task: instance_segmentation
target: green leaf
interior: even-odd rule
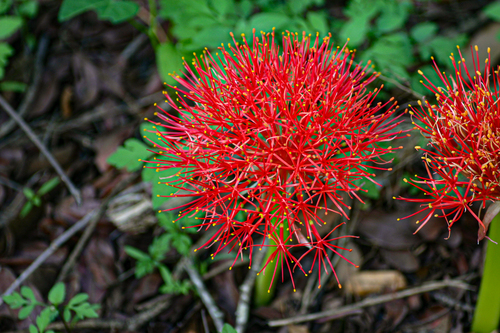
[[[283,27],[288,23],[289,23],[290,19],[286,14],[280,13],[264,12],[251,16],[249,23],[249,26],[256,29],[256,32],[264,31],[265,32],[270,32],[273,27],[279,30]]]
[[[414,73],[412,77],[411,84],[411,88],[419,93],[423,95],[429,94],[429,91],[420,81],[428,85],[427,81],[418,73]],[[443,86],[443,83],[439,76],[433,67],[428,65],[421,68],[420,69],[429,80],[437,87]],[[421,143],[417,144],[423,147],[426,145],[421,145]]]
[[[59,178],[58,177],[54,177],[42,185],[38,191],[37,192],[38,195],[41,196],[47,193],[56,187],[60,182]]]
[[[163,265],[162,265],[160,266],[159,267],[159,271],[162,278],[166,285],[170,285],[173,284],[174,281],[172,276],[168,268]]]
[[[140,124],[140,132],[143,137],[143,141],[147,144],[151,146],[155,144],[158,140],[158,138],[156,126],[148,122],[144,122]]]
[[[26,84],[22,82],[12,81],[2,81],[4,82],[0,82],[0,90],[3,91],[22,92],[23,92],[26,90],[27,86]]]
[[[32,202],[31,201],[27,201],[21,210],[19,214],[20,217],[23,218],[27,215],[28,215],[31,210],[33,206]]]
[[[88,303],[84,303],[77,306],[72,308],[72,309],[75,313],[77,320],[81,320],[85,318],[98,318],[98,313],[94,310],[99,307],[95,305],[91,305]]]
[[[217,25],[212,25],[205,28],[196,34],[192,39],[192,43],[189,49],[198,49],[206,47],[211,48],[217,47],[221,45],[221,43],[226,43],[231,41],[230,34],[232,28],[227,26]]]
[[[68,305],[66,308],[65,306],[63,313],[63,317],[66,322],[70,322],[71,320],[71,313],[70,308]]]
[[[412,8],[412,4],[408,1],[396,2],[396,1],[391,3],[391,5],[385,7],[380,16],[377,20],[377,27],[378,31],[384,33],[399,29],[399,28],[403,27],[408,17],[410,9]]]
[[[95,9],[100,19],[107,20],[114,24],[122,23],[123,22],[134,17],[138,12],[140,8],[138,4],[132,1],[118,1],[108,0],[102,2],[95,6]]]
[[[139,5],[132,1],[99,0],[64,0],[59,11],[58,18],[60,22],[68,20],[75,16],[87,11],[92,10],[96,11],[100,19],[107,20],[115,24],[123,22],[135,16],[139,10]]]
[[[60,304],[64,301],[66,292],[64,283],[60,282],[56,284],[55,284],[49,292],[48,297],[49,302],[54,305],[56,305],[56,306]]]
[[[52,320],[55,311],[52,310],[51,307],[48,307],[44,309],[36,319],[36,323],[40,332],[44,332],[47,327]]]
[[[4,69],[8,62],[8,58],[13,54],[14,50],[8,43],[0,43],[0,80],[4,77],[5,71],[4,73]]]
[[[177,250],[181,255],[187,255],[189,252],[192,242],[190,237],[184,234],[177,234],[173,239],[172,244]]]
[[[230,13],[234,13],[234,0],[212,0],[212,4],[214,8],[222,18],[226,16],[226,15]]]
[[[37,333],[39,332],[35,325],[31,324],[30,323],[29,329],[29,333]],[[40,333],[42,333],[41,331]]]
[[[13,294],[9,295],[3,297],[4,302],[8,304],[12,309],[17,309],[29,303],[24,299],[23,299],[19,293],[15,292]]]
[[[132,172],[140,169],[143,164],[142,160],[152,157],[153,153],[147,150],[149,148],[145,144],[135,138],[131,138],[126,140],[123,147],[119,147],[116,152],[109,156],[107,160],[109,164],[118,168],[126,167],[129,172]]]
[[[139,261],[149,260],[151,259],[149,255],[146,253],[131,246],[125,246],[124,249],[127,254],[131,257]]]
[[[408,36],[403,33],[397,33],[382,37],[369,48],[361,57],[363,61],[372,60],[376,66],[376,69],[383,72],[387,75],[394,75],[398,78],[409,79],[409,75],[406,69],[413,61],[413,58],[411,46]]]
[[[344,12],[347,17],[351,18],[351,20],[357,17],[363,17],[367,21],[368,21],[375,17],[379,12],[384,10],[387,6],[387,2],[384,0],[350,0],[348,5]]]
[[[148,274],[152,273],[156,266],[156,262],[151,259],[147,260],[139,261],[136,262],[135,272],[135,276],[136,278],[140,278]]]
[[[328,25],[325,13],[321,12],[309,12],[307,15],[307,20],[312,30],[318,32],[322,35],[323,35],[327,34],[328,30]]]
[[[156,53],[156,58],[157,68],[160,75],[163,80],[169,84],[173,84],[177,82],[176,80],[169,75],[182,70],[182,60],[180,55],[175,47],[170,43],[163,43],[158,46]]]
[[[221,333],[237,333],[236,329],[235,329],[230,325],[226,323],[225,323],[222,329]]]
[[[18,318],[21,320],[25,319],[31,314],[35,307],[35,305],[28,305],[24,307],[19,311]]]
[[[154,239],[151,245],[149,246],[148,251],[151,257],[154,261],[158,262],[162,261],[165,257],[166,252],[168,252],[170,248],[170,243],[171,241],[174,237],[174,235],[166,233],[154,238]]]
[[[22,18],[18,16],[2,16],[4,17],[0,17],[0,39],[4,39],[11,36],[13,34],[20,28],[23,22]]]
[[[58,15],[58,20],[61,22],[68,20],[84,12],[94,9],[96,5],[103,1],[101,0],[64,0],[61,5]]]
[[[500,21],[500,1],[495,1],[497,2],[494,2],[485,7],[484,6],[483,12],[487,17],[496,21]]]
[[[308,0],[290,0],[286,1],[287,4],[289,9],[293,14],[298,15],[302,14],[311,4],[312,1]]]
[[[438,62],[445,64],[452,70],[450,59],[449,61],[450,52],[456,49],[456,45],[463,46],[467,39],[466,35],[459,35],[453,38],[441,36],[437,36],[429,42],[427,44],[432,52],[435,56]]]
[[[31,202],[37,207],[40,207],[41,205],[41,199],[40,197],[36,195],[37,196],[34,196]]]
[[[21,295],[25,297],[25,298],[30,300],[32,304],[36,302],[36,299],[34,293],[31,288],[26,286],[22,286],[20,292],[21,290]]]
[[[88,294],[84,293],[80,293],[76,295],[68,302],[68,307],[70,307],[81,303],[87,301],[89,297]]]
[[[240,12],[242,16],[246,18],[247,17],[251,14],[254,4],[249,0],[242,0],[239,5],[239,14]]]
[[[30,0],[20,4],[18,7],[18,10],[21,15],[28,18],[32,18],[37,14],[38,10],[38,2],[34,0]]]
[[[12,4],[12,0],[0,0],[0,14],[4,14],[6,12],[10,9]]]
[[[434,36],[436,33],[438,29],[438,25],[436,23],[432,22],[424,22],[414,26],[411,30],[410,33],[413,39],[419,43],[423,42],[428,39]]]
[[[352,47],[358,46],[365,40],[368,30],[369,26],[369,22],[367,16],[358,16],[345,23],[340,32],[340,39],[343,44],[348,38],[350,39],[349,44]]]
[[[35,196],[36,195],[34,191],[31,189],[26,187],[24,188],[23,189],[23,193],[28,200],[32,200]]]

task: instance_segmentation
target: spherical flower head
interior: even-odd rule
[[[248,250],[251,261],[253,249],[266,247],[273,252],[266,264],[281,265],[291,273],[297,267],[305,273],[300,262],[290,251],[293,247],[303,247],[307,253],[314,252],[314,263],[323,268],[332,267],[326,250],[342,255],[331,230],[319,233],[326,223],[321,216],[331,213],[340,214],[347,218],[346,211],[351,208],[345,202],[348,196],[358,198],[359,181],[373,182],[373,169],[384,169],[378,165],[386,162],[380,156],[398,149],[378,144],[407,134],[394,130],[398,124],[392,100],[384,104],[373,102],[379,90],[368,92],[366,86],[375,79],[376,74],[366,75],[367,68],[353,64],[353,54],[345,47],[332,47],[330,39],[287,33],[282,36],[282,47],[278,46],[274,32],[258,36],[254,33],[251,47],[243,35],[242,42],[222,46],[215,55],[207,51],[195,58],[190,66],[186,64],[186,78],[176,77],[182,88],[174,87],[178,96],[176,100],[167,95],[170,106],[179,112],[177,117],[164,112],[158,116],[164,121],[156,123],[159,139],[157,146],[159,156],[152,162],[159,171],[179,168],[175,176],[165,179],[165,183],[179,190],[170,196],[193,198],[182,208],[178,218],[202,213],[196,228],[217,230],[205,246],[212,246],[214,255],[224,249],[236,251],[238,257]],[[264,239],[272,239],[273,246],[266,244]]]
[[[500,177],[500,108],[498,102],[500,97],[499,86],[499,73],[491,68],[489,52],[482,70],[476,47],[472,55],[472,68],[467,66],[458,47],[458,62],[452,52],[451,57],[455,74],[448,76],[441,72],[434,61],[435,69],[443,83],[436,86],[424,76],[426,80],[425,86],[436,95],[436,103],[424,102],[410,112],[416,120],[414,124],[430,142],[427,148],[415,147],[424,152],[423,160],[428,171],[428,177],[419,177],[410,183],[422,190],[427,197],[423,199],[404,199],[409,201],[422,203],[422,209],[415,214],[425,211],[427,215],[421,220],[419,230],[434,216],[446,218],[449,230],[465,211],[469,211],[479,223],[478,240],[482,240],[485,236],[489,224],[499,210],[500,189],[499,185]],[[481,202],[483,209],[488,201],[494,201],[482,219],[469,207],[474,202]]]

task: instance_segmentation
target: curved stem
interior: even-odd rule
[[[472,332],[479,333],[489,333],[494,331],[498,328],[500,320],[500,285],[499,281],[500,273],[500,245],[489,241],[487,245],[486,258],[481,283],[480,289],[473,320],[472,328]],[[493,241],[500,242],[500,213],[493,220],[489,228],[489,236]]]
[[[255,294],[254,296],[255,306],[258,307],[266,305],[270,303],[274,296],[275,288],[275,284],[271,285],[271,281],[273,276],[273,272],[269,266],[266,272],[264,271],[256,277],[255,284]],[[277,245],[273,239],[269,239],[265,242],[271,245],[267,247],[265,256],[262,262],[262,267],[269,261],[270,257],[273,253]],[[276,274],[280,275],[281,265],[277,262],[276,270]]]

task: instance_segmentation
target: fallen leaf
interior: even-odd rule
[[[413,230],[409,219],[402,219],[398,221],[398,219],[406,213],[399,212],[387,213],[380,211],[370,211],[369,213],[365,213],[361,217],[356,229],[357,233],[370,241],[373,245],[388,249],[397,250],[406,250],[416,245],[420,242],[420,239],[413,234]]]
[[[79,108],[84,108],[88,107],[94,103],[98,95],[100,82],[98,69],[82,52],[78,52],[72,55],[72,68],[75,79],[74,89],[75,101]]]
[[[380,271],[362,271],[350,277],[345,285],[346,292],[357,296],[361,296],[373,293],[380,293],[384,291],[394,291],[406,288],[407,284],[406,279],[402,273],[398,271],[386,270],[382,270]]]
[[[304,325],[287,325],[288,333],[308,333],[310,332],[308,328],[308,326]]]
[[[73,90],[71,86],[67,85],[68,86],[65,86],[61,95],[60,102],[62,113],[63,118],[66,119],[70,118],[73,112],[72,111],[72,106]]]
[[[408,250],[396,251],[381,249],[380,253],[385,262],[391,266],[403,272],[413,272],[417,271],[419,267],[419,263],[416,257]]]

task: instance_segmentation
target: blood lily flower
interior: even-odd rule
[[[451,58],[454,68],[454,74],[448,77],[442,73],[434,62],[436,72],[443,82],[436,86],[420,72],[426,80],[425,86],[436,95],[436,104],[426,101],[410,112],[414,116],[415,126],[430,142],[428,147],[415,149],[424,151],[423,160],[428,172],[428,177],[418,177],[409,183],[425,192],[426,198],[420,199],[403,199],[407,201],[422,203],[421,209],[413,215],[426,212],[417,231],[425,225],[433,215],[446,218],[449,230],[464,212],[469,211],[479,223],[478,240],[485,238],[489,223],[500,210],[500,108],[498,101],[500,97],[499,84],[499,72],[492,70],[489,53],[482,70],[476,46],[475,50],[472,54],[472,68],[468,68],[458,47],[458,62],[452,53]],[[492,201],[483,219],[471,209],[472,202],[480,202],[483,208]]]
[[[248,250],[251,261],[253,249],[266,247],[272,251],[263,269],[274,262],[273,280],[277,265],[288,268],[291,275],[295,266],[305,272],[300,263],[290,250],[299,246],[316,253],[315,260],[320,269],[333,268],[327,255],[327,249],[341,256],[341,249],[334,241],[338,238],[330,237],[329,230],[321,231],[326,223],[321,216],[331,213],[340,214],[347,218],[347,196],[359,199],[358,193],[363,191],[363,182],[373,182],[374,169],[386,170],[380,164],[387,163],[380,156],[398,149],[379,144],[407,135],[395,129],[399,122],[394,115],[396,103],[392,99],[384,104],[374,102],[379,90],[368,92],[366,87],[378,74],[366,74],[367,68],[353,63],[353,53],[345,47],[333,47],[329,37],[322,38],[292,33],[283,34],[281,48],[274,33],[254,33],[251,46],[243,34],[242,42],[222,46],[215,55],[207,51],[194,59],[191,67],[185,62],[186,78],[175,76],[182,88],[173,87],[178,95],[176,100],[167,95],[168,103],[179,115],[172,115],[164,111],[158,115],[162,122],[155,122],[158,138],[156,145],[158,155],[152,163],[158,171],[179,170],[176,175],[162,180],[179,191],[168,196],[192,198],[190,202],[180,208],[179,218],[196,216],[199,222],[195,227],[217,230],[204,246],[212,246],[214,255],[223,250],[235,250],[240,258]]]

